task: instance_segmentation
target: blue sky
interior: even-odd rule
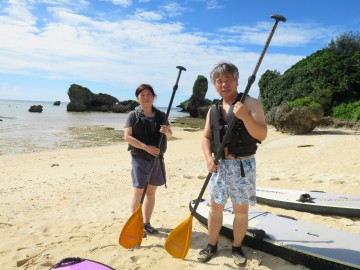
[[[331,40],[346,32],[352,31],[357,33],[360,29],[360,0],[300,0],[184,0],[180,1],[150,0],[12,0],[6,1],[0,0],[0,99],[42,100],[53,101],[57,100],[68,101],[67,91],[71,84],[76,83],[88,88],[94,93],[106,93],[114,96],[120,100],[135,99],[134,92],[137,86],[142,83],[148,83],[153,86],[158,96],[155,105],[167,107],[178,72],[177,66],[183,66],[188,70],[182,73],[173,105],[177,105],[191,96],[193,84],[199,74],[209,78],[209,73],[216,63],[223,60],[232,62],[238,66],[240,72],[239,91],[243,90],[247,83],[247,79],[252,73],[274,22],[270,17],[274,14],[280,14],[287,18],[287,23],[280,22],[257,75],[257,79],[250,91],[250,95],[258,97],[257,81],[267,69],[283,72],[305,57],[327,46]],[[209,79],[209,87],[206,97],[210,99],[217,98],[215,90]]]

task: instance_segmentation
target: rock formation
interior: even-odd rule
[[[28,111],[31,112],[42,112],[43,110],[43,106],[41,105],[32,105],[29,109]]]
[[[311,132],[320,122],[324,114],[323,110],[314,108],[304,107],[301,108],[297,107],[291,107],[286,103],[282,103],[282,104],[271,109],[266,115],[266,120],[267,124],[272,125],[281,132],[286,133],[297,135],[301,134],[305,134]]]
[[[72,84],[68,90],[68,94],[70,101],[67,107],[67,111],[74,111],[78,112],[91,111],[99,111],[106,112],[111,111],[120,113],[124,113],[134,109],[138,104],[136,101],[125,101],[121,102],[116,98],[110,95],[106,94],[95,94],[91,92],[88,88],[80,86],[81,85]]]
[[[205,97],[208,89],[208,82],[207,78],[202,75],[198,75],[193,87],[193,93],[189,100],[189,102],[187,108],[186,108],[189,113],[191,117],[198,117],[199,115],[199,108],[204,106]]]
[[[128,100],[126,101],[122,101],[118,102],[112,106],[112,111],[116,113],[125,113],[133,110],[140,104],[136,101],[132,100]]]

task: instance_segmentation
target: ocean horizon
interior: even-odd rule
[[[98,112],[68,112],[66,107],[69,102],[61,102],[60,106],[55,106],[53,101],[16,100],[0,99],[0,155],[34,152],[44,149],[56,149],[61,142],[69,139],[68,129],[73,128],[77,128],[89,126],[100,126],[112,128],[116,130],[123,130],[128,113]],[[181,111],[181,108],[171,108],[169,116],[169,120],[171,121],[179,117],[188,116],[189,114]],[[27,112],[32,105],[43,105],[43,110],[41,113]],[[156,107],[166,113],[167,107]]]

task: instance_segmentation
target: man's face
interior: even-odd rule
[[[233,93],[237,93],[237,91],[238,81],[234,78],[233,74],[229,73],[223,73],[225,74],[221,74],[215,81],[215,87],[217,91],[222,98],[226,98],[227,96],[231,96],[235,94]]]

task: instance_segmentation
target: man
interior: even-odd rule
[[[237,67],[229,62],[221,62],[215,66],[210,75],[211,80],[221,98],[220,102],[209,109],[207,116],[202,143],[202,147],[208,169],[212,174],[210,181],[210,208],[208,220],[208,244],[199,254],[197,259],[201,262],[206,262],[216,253],[218,236],[222,225],[223,209],[229,197],[232,202],[234,211],[232,256],[236,265],[240,266],[246,264],[246,258],[243,253],[241,247],[248,225],[248,207],[256,204],[256,169],[255,156],[257,145],[267,137],[267,128],[262,107],[258,100],[247,96],[244,103],[240,103],[241,94],[237,91],[239,75]],[[214,157],[217,153],[228,127],[233,117],[237,119],[231,133],[230,138],[226,143],[218,164],[214,164]]]

